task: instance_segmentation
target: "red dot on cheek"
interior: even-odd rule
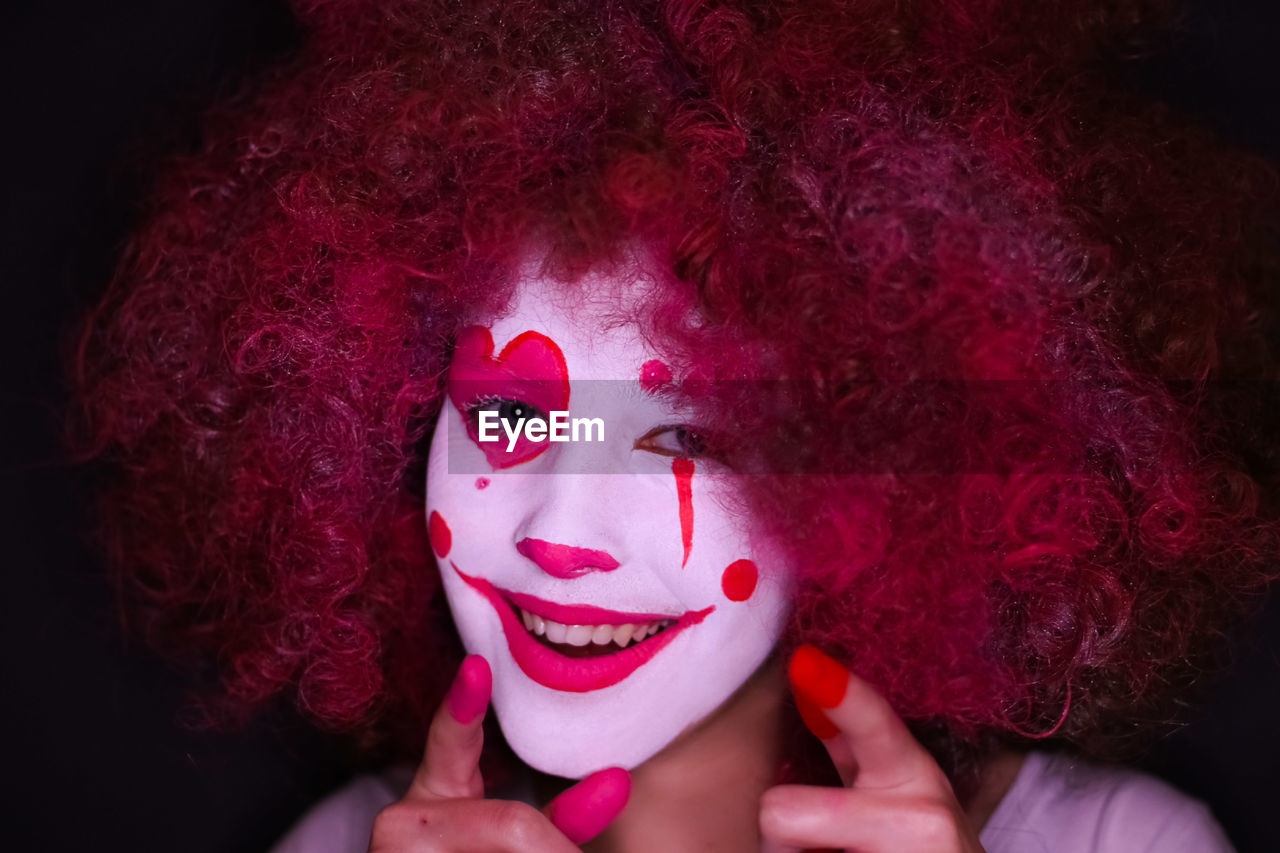
[[[428,528],[429,540],[437,558],[442,559],[446,557],[451,548],[451,530],[441,515],[433,510],[430,515]]]
[[[490,485],[490,480],[485,477],[479,477],[475,482],[475,486],[477,490],[482,490],[486,488]]]
[[[722,589],[725,595],[729,600],[739,602],[748,600],[756,589],[758,578],[758,570],[756,565],[753,561],[746,559],[740,559],[729,565],[725,570],[722,576]]]

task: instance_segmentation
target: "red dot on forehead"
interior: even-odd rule
[[[723,592],[729,600],[739,602],[748,600],[754,592],[758,582],[758,570],[756,565],[753,561],[746,559],[741,559],[732,563],[725,569],[721,580]]]
[[[478,490],[482,490],[486,488],[490,485],[490,480],[485,477],[479,477],[475,482],[475,486]]]
[[[642,390],[647,393],[654,393],[671,383],[672,373],[669,367],[660,360],[654,359],[646,362],[642,365],[639,380]]]
[[[451,549],[451,530],[441,515],[434,510],[430,513],[428,529],[429,539],[433,550],[439,560],[445,558]]]

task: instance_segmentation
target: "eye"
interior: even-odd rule
[[[466,413],[469,425],[478,431],[481,413],[487,411],[493,412],[514,431],[521,420],[527,421],[534,418],[547,419],[547,415],[539,408],[522,400],[494,397],[477,399],[466,407]]]
[[[664,425],[652,429],[634,442],[634,449],[671,457],[690,458],[700,458],[708,453],[708,442],[702,434],[687,425]]]

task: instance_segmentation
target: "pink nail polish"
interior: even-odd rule
[[[600,833],[613,821],[626,805],[630,793],[631,779],[629,772],[621,768],[608,768],[591,774],[552,801],[547,808],[547,814],[552,823],[575,844],[585,843]]]
[[[492,685],[492,677],[488,663],[481,655],[470,655],[464,659],[445,699],[445,706],[456,721],[462,724],[469,724],[484,714],[490,700]]]

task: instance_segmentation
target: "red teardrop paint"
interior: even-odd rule
[[[430,514],[428,528],[429,538],[432,548],[438,559],[445,559],[451,548],[451,532],[448,525],[440,514],[433,510]]]
[[[683,551],[682,568],[687,564],[692,545],[694,515],[692,500],[692,478],[695,468],[693,460],[685,458],[675,458],[672,464],[672,470],[676,480]]]

